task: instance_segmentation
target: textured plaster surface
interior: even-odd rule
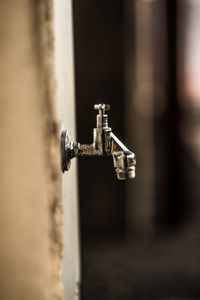
[[[0,300],[62,299],[61,272],[62,241],[61,236],[61,186],[58,124],[55,107],[55,93],[53,53],[52,5],[50,1],[31,1],[21,0],[17,1],[3,0],[0,3],[0,34],[1,38],[0,49],[0,167],[0,270],[1,277],[0,284]]]
[[[55,43],[56,80],[57,92],[57,107],[59,119],[59,126],[60,130],[68,130],[72,141],[76,141],[75,111],[74,78],[73,35],[72,4],[72,0],[62,0],[58,1],[54,1],[54,21]],[[77,183],[77,174],[76,159],[72,160],[70,170],[62,175],[62,192],[63,214],[63,262],[62,275],[64,299],[76,300],[79,299],[80,293],[80,269],[79,246],[79,220],[78,206]]]

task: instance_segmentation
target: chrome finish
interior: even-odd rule
[[[122,180],[128,178],[135,178],[135,171],[136,163],[135,154],[127,149],[123,143],[112,133],[112,129],[108,125],[108,116],[106,113],[110,108],[110,106],[105,104],[95,104],[94,109],[99,111],[97,115],[96,122],[96,128],[93,129],[93,144],[87,144],[73,143],[69,141],[69,135],[67,131],[63,131],[61,135],[61,145],[62,167],[63,172],[69,170],[72,157],[85,156],[94,156],[113,155],[113,160],[114,166],[118,179]]]

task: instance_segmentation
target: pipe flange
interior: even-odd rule
[[[71,165],[71,155],[69,147],[70,143],[69,134],[67,130],[66,131],[62,131],[61,136],[61,166],[63,174],[64,172],[69,170]]]

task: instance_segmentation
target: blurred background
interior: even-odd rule
[[[96,113],[93,108],[95,103],[107,103],[111,105],[109,113],[109,124],[113,131],[137,156],[136,180],[117,181],[111,158],[79,158],[79,184],[82,250],[82,300],[105,299],[127,300],[136,299],[200,299],[200,113],[200,0],[113,0],[105,1],[77,0],[73,2],[74,25],[76,98],[78,141],[82,143],[92,143],[92,136],[96,121]]]

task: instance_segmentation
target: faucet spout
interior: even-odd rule
[[[112,146],[111,152],[113,157],[113,161],[118,180],[123,180],[129,178],[135,178],[135,173],[136,161],[135,154],[127,149],[127,147],[112,133],[111,132]]]
[[[135,171],[136,163],[135,154],[127,149],[127,147],[113,134],[112,130],[108,125],[108,117],[106,111],[110,109],[109,105],[101,104],[95,104],[94,108],[100,111],[97,115],[97,122],[96,127],[93,132],[93,144],[85,144],[75,143],[69,142],[69,136],[67,131],[62,132],[61,139],[62,168],[63,172],[69,169],[70,165],[70,161],[73,157],[84,156],[111,156],[112,154],[114,166],[118,179],[121,180],[135,177]]]

